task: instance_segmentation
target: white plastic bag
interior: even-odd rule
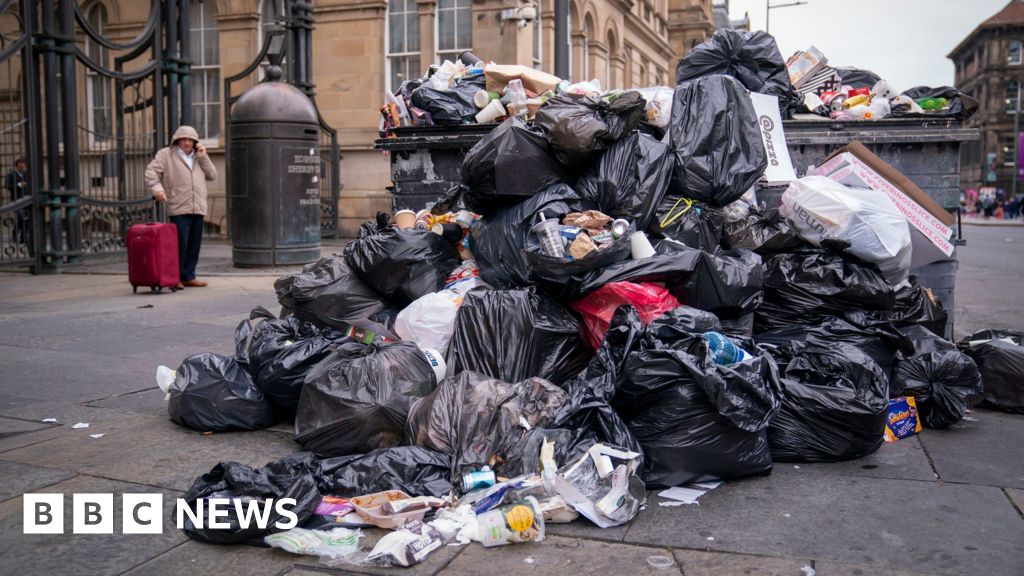
[[[395,332],[403,340],[415,342],[420,348],[435,349],[445,354],[454,329],[454,324],[462,297],[453,292],[447,290],[429,294],[415,300],[398,314],[395,325]]]
[[[663,129],[668,126],[671,115],[671,111],[674,91],[673,88],[662,86],[656,86],[636,89],[644,98],[647,103],[645,107],[645,117],[647,122],[653,125]]]
[[[846,251],[868,262],[875,263],[890,284],[897,284],[908,277],[912,254],[910,230],[906,219],[884,193],[869,189],[851,188],[821,176],[808,176],[792,182],[783,195],[780,213],[793,221],[800,236],[817,246],[822,240],[833,239],[847,242],[849,246]]]

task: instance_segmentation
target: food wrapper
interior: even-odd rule
[[[914,435],[922,431],[922,425],[917,413],[916,401],[914,397],[902,397],[889,400],[884,438],[885,442],[894,442]]]

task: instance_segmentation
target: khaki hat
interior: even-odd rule
[[[179,139],[186,138],[199,142],[199,137],[197,132],[193,127],[186,125],[182,125],[175,131],[172,137],[171,142],[172,145],[176,143]]]

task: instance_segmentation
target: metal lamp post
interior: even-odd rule
[[[789,3],[779,4],[772,4],[770,0],[766,0],[766,16],[765,31],[769,33],[770,10],[780,8],[796,6],[808,4],[808,2],[804,1],[798,1]]]

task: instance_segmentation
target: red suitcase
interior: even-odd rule
[[[130,227],[126,239],[129,269],[129,280],[135,293],[139,286],[149,286],[153,292],[160,292],[166,287],[176,292],[179,281],[179,251],[176,225],[160,223],[135,224]]]

